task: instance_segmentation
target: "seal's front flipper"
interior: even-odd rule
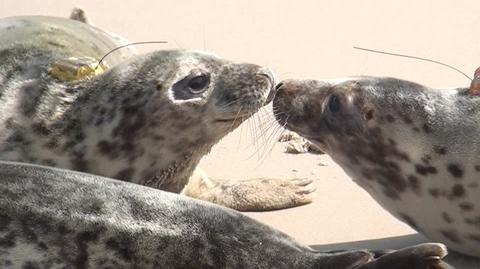
[[[410,269],[454,269],[442,260],[448,253],[446,248],[444,245],[435,243],[426,243],[398,250],[379,257],[379,258],[362,266],[358,267],[358,269]]]
[[[322,268],[335,269],[349,269],[364,268],[360,266],[368,263],[374,259],[373,254],[368,251],[363,251],[358,251],[339,252],[335,254],[321,254],[316,261],[313,268],[324,269]]]
[[[183,190],[182,194],[195,198],[208,201],[231,208],[242,211],[260,211],[273,210],[293,207],[307,204],[312,202],[315,194],[315,188],[312,180],[304,179],[268,179],[264,178],[236,181],[223,181],[211,179],[202,171],[197,169]]]

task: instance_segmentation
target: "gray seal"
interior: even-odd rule
[[[210,178],[196,168],[200,160],[221,139],[271,100],[275,81],[273,73],[269,69],[253,64],[232,62],[206,52],[186,50],[167,50],[138,55],[131,50],[117,50],[106,59],[108,66],[101,66],[103,73],[95,74],[98,60],[112,49],[125,44],[125,40],[82,22],[64,18],[30,16],[0,19],[0,159],[45,165],[76,170],[132,182],[213,202],[240,210],[268,210],[301,205],[312,201],[314,189],[311,181],[298,179],[251,179],[240,182]],[[72,16],[84,20],[84,14],[76,10]]]
[[[383,255],[365,250],[327,253],[320,253],[298,243],[286,235],[243,215],[236,211],[205,202],[139,185],[83,173],[48,167],[18,163],[0,162],[0,268],[18,269],[35,268],[57,269],[62,268],[112,268],[213,269],[262,268],[295,269],[445,269],[450,267],[441,260],[446,254],[445,246],[438,244],[422,244]]]
[[[273,102],[278,121],[307,138],[327,153],[363,188],[380,204],[392,214],[432,240],[447,244],[450,248],[469,255],[480,257],[480,179],[479,139],[480,125],[480,98],[468,95],[468,88],[442,90],[434,89],[415,83],[393,78],[356,77],[340,80],[289,80],[279,84],[279,90]]]

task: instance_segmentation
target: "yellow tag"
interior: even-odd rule
[[[89,57],[83,57],[79,58],[75,57],[70,57],[70,58],[59,60],[51,65],[48,71],[49,75],[59,80],[64,81],[72,81],[86,79],[90,78],[94,76],[102,73],[108,69],[108,65],[104,61],[98,66],[98,62],[95,58]]]

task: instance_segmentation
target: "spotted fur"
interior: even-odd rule
[[[72,171],[18,163],[0,162],[0,268],[75,268],[79,269],[94,268],[153,268],[172,269],[195,268],[201,269],[222,268],[333,269],[347,269],[392,268],[407,269],[448,268],[441,260],[446,254],[445,248],[437,244],[425,244],[401,250],[374,260],[374,253],[365,250],[346,252],[320,253],[298,243],[286,235],[235,211],[197,200],[135,184]]]
[[[129,52],[106,59],[113,67],[103,74],[93,78],[69,82],[60,81],[48,74],[48,68],[58,60],[72,56],[85,55],[99,58],[111,49],[121,44],[100,30],[82,23],[66,19],[45,17],[19,17],[0,20],[0,32],[8,34],[0,39],[0,159],[41,164],[77,170],[129,181],[173,192],[181,192],[199,161],[221,138],[264,105],[275,81],[270,71],[257,65],[233,63],[208,53],[182,50],[158,51],[144,55],[134,55]],[[209,81],[200,93],[192,93],[188,87],[189,79],[198,74],[208,76]]]
[[[286,81],[282,83],[274,101],[277,118],[282,124],[308,138],[331,156],[357,183],[371,194],[380,204],[394,215],[433,240],[443,242],[455,250],[480,257],[480,243],[476,239],[480,234],[479,172],[480,152],[480,98],[468,96],[467,89],[436,90],[411,82],[390,78],[359,77],[347,79],[337,83],[325,81]]]

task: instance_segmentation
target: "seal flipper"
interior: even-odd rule
[[[220,180],[209,178],[204,172],[197,168],[182,191],[181,194],[198,199],[211,202],[240,211],[263,211],[280,209],[293,207],[311,203],[315,195],[315,188],[312,180],[296,178],[292,179],[277,179],[261,178],[236,181]]]
[[[315,264],[314,268],[319,269],[353,269],[358,268],[368,263],[374,259],[373,254],[368,251],[351,251],[347,252],[341,252],[334,254],[329,254],[327,256],[323,253],[318,259]]]
[[[444,245],[435,243],[427,243],[425,244],[421,244],[406,248],[383,255],[373,261],[359,267],[357,269],[381,269],[385,268],[392,269],[454,269],[442,260],[447,254],[447,250]]]

